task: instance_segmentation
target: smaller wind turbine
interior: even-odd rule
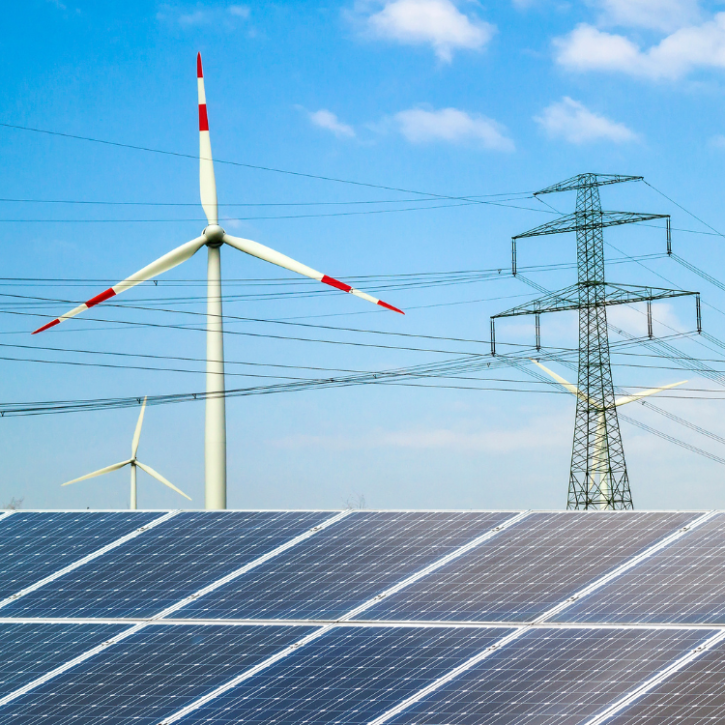
[[[168,487],[191,501],[191,498],[171,483],[155,470],[137,460],[137,453],[143,421],[147,398],[145,396],[137,423],[132,442],[132,457],[122,462],[114,464],[83,476],[67,482],[61,485],[66,486],[77,482],[106,474],[120,469],[127,465],[131,465],[131,484],[130,507],[133,510],[137,509],[137,473],[136,468],[138,467]]]
[[[606,476],[608,453],[607,448],[605,408],[592,401],[573,384],[569,382],[536,360],[530,360],[545,372],[569,392],[586,402],[598,411],[597,420],[597,427],[595,437],[596,444],[593,459],[590,463],[591,469],[589,484],[590,491],[599,488],[602,500],[606,502],[608,498],[608,489]],[[614,400],[614,406],[618,407],[683,384],[689,381],[681,381],[657,388],[645,390],[638,393],[620,397]],[[607,509],[606,503],[600,503],[601,508]]]

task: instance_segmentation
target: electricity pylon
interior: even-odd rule
[[[694,292],[609,283],[605,281],[603,229],[607,227],[658,219],[666,219],[668,252],[670,248],[670,215],[627,212],[601,211],[599,186],[640,180],[644,177],[584,173],[538,191],[535,195],[576,190],[576,212],[539,226],[512,239],[512,272],[516,275],[516,241],[523,238],[567,232],[576,232],[578,283],[491,317],[492,354],[495,354],[495,318],[535,314],[537,335],[536,346],[540,349],[540,314],[573,309],[579,311],[579,341],[578,390],[567,505],[568,509],[632,509],[633,505],[619,424],[611,371],[606,306],[648,301],[648,329],[651,338],[651,301],[696,294],[698,331],[700,331],[699,294]]]

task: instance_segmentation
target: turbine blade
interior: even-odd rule
[[[136,458],[140,437],[143,421],[147,398],[145,395],[137,423],[132,443],[132,459]]]
[[[663,391],[683,384],[689,381],[686,380],[656,388],[650,389],[637,393],[628,396],[624,396],[615,400],[615,406],[619,406],[624,405]]]
[[[84,480],[103,475],[119,469],[131,463],[131,459],[106,467],[72,480],[60,485],[65,486]]]
[[[201,53],[197,54],[197,69],[199,116],[200,146],[200,188],[201,202],[209,225],[218,225],[217,196],[210,137],[202,66]]]
[[[151,279],[179,265],[195,254],[206,242],[205,237],[199,237],[180,246],[148,265],[131,277],[126,279],[63,315],[35,330],[32,334],[40,333],[97,305],[144,281]]]
[[[228,234],[224,234],[223,241],[227,244],[241,251],[291,271],[321,282],[395,312],[405,314],[402,310],[369,295],[296,261],[289,257],[259,243],[246,239],[234,237]]]
[[[546,367],[535,359],[531,359],[532,362],[547,373],[551,377],[564,387],[569,392],[575,395],[586,402],[588,398],[582,393],[579,390],[576,386]]]
[[[189,500],[193,500],[189,496],[172,484],[160,474],[150,467],[137,461],[136,464],[143,470],[147,473],[155,478],[162,483],[175,491],[183,496]]]

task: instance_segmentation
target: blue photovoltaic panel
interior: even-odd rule
[[[588,512],[583,514],[571,513],[536,513],[448,565],[440,569],[361,615],[365,619],[485,621],[529,621],[567,598],[586,585],[698,516],[691,513]]]
[[[346,627],[333,630],[184,718],[184,725],[234,723],[293,725],[305,723],[337,723],[341,725],[354,725],[367,723],[487,647],[511,630],[448,628],[418,628]]]
[[[161,516],[164,512],[88,512],[17,512],[0,520],[0,599],[7,597],[55,572]]]
[[[63,617],[139,617],[152,616],[202,587],[265,554],[334,515],[329,512],[183,512],[120,547],[2,609],[5,616]]]
[[[722,644],[706,653],[626,708],[619,714],[607,722],[608,725],[715,725],[725,722],[725,650]]]
[[[23,686],[76,656],[108,639],[128,627],[124,625],[90,624],[25,623],[0,624],[0,698]]]
[[[516,514],[509,512],[379,512],[357,511],[341,522],[185,608],[183,617],[220,618],[298,618],[337,618],[379,593],[448,554]]]
[[[155,625],[146,628],[51,680],[0,709],[0,725],[87,725],[98,723],[109,725],[157,725],[163,718],[296,641],[310,632],[313,628],[261,626],[256,627],[172,626]]]
[[[557,619],[569,621],[716,623],[725,623],[725,515],[719,514],[591,596],[562,613]]]
[[[598,713],[713,633],[689,630],[567,630],[545,629],[531,631],[502,649],[391,721],[391,725],[563,725],[579,725]],[[666,720],[658,722],[670,725],[676,721]]]

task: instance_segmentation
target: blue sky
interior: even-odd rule
[[[531,287],[509,277],[445,286],[386,290],[383,275],[509,268],[511,236],[550,219],[552,211],[524,194],[584,171],[637,174],[717,229],[723,229],[725,17],[717,3],[676,0],[511,1],[375,0],[355,2],[221,3],[88,2],[29,0],[5,8],[1,122],[192,155],[198,153],[195,54],[203,54],[212,145],[216,159],[454,197],[502,194],[503,206],[416,201],[421,195],[217,163],[219,198],[223,206],[224,225],[231,233],[257,240],[342,280],[374,275],[366,289],[408,312],[404,318],[377,310],[350,296],[326,293],[254,258],[224,249],[226,315],[485,341],[469,343],[335,331],[228,319],[226,346],[230,388],[284,381],[250,375],[314,377],[319,373],[246,363],[372,371],[428,363],[487,350],[489,316],[532,297]],[[203,363],[120,357],[115,353],[204,358],[203,332],[123,324],[197,325],[204,308],[204,254],[118,300],[129,308],[98,308],[90,315],[33,338],[28,332],[199,234],[205,224],[198,200],[198,164],[192,160],[1,127],[0,134],[3,288],[0,343],[58,350],[3,347],[1,389],[4,402],[92,399],[204,390]],[[565,504],[574,409],[569,395],[368,385],[348,388],[229,400],[229,504],[233,507],[338,507],[359,495],[373,508],[561,508]],[[33,508],[124,508],[128,497],[127,471],[62,489],[60,482],[127,457],[137,409],[3,419],[0,506],[16,496]],[[638,508],[724,507],[723,466],[621,423],[635,502]],[[203,505],[203,403],[149,407],[139,456]],[[722,240],[707,228],[644,184],[603,189],[604,208],[672,213],[675,252],[724,281]],[[723,292],[666,258],[610,265],[609,280],[702,291],[704,330],[725,340]],[[618,357],[613,374],[621,387],[662,385],[688,378],[686,389],[723,390],[716,383],[676,369],[665,359]],[[607,257],[663,254],[664,231],[642,226],[608,231]],[[693,392],[658,401],[661,408],[724,436],[720,400],[691,399]],[[567,235],[528,240],[519,247],[520,266],[574,263],[575,239]],[[723,446],[638,405],[630,416],[720,456]],[[656,334],[694,329],[692,303],[680,301],[655,306]],[[576,348],[576,319],[564,315],[543,320],[544,345]],[[183,506],[187,503],[140,473],[140,506]],[[502,369],[481,377],[480,388],[536,388],[521,371]],[[647,331],[640,309],[613,310],[610,319],[633,335]],[[534,328],[527,322],[500,324],[498,341],[530,344]],[[551,290],[573,283],[575,270],[532,271],[530,277]],[[701,338],[674,342],[689,355],[722,360],[719,346]],[[48,204],[37,200],[167,203],[186,206]],[[248,333],[389,345],[368,347],[252,336]],[[99,364],[194,369],[197,373],[110,368]],[[560,211],[573,210],[572,194],[547,198]],[[567,378],[576,373],[552,363]]]

